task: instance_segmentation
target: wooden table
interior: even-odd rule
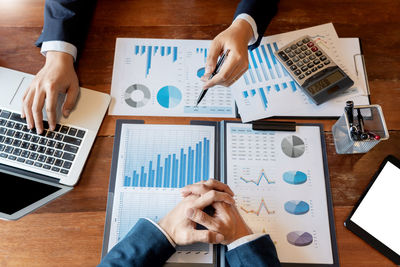
[[[336,120],[321,120],[324,125],[333,198],[340,262],[342,266],[395,266],[389,260],[344,228],[343,222],[385,155],[392,154],[400,158],[400,54],[398,50],[400,43],[400,2],[391,0],[321,1],[289,1],[281,0],[279,11],[265,34],[274,34],[308,27],[332,21],[340,37],[358,37],[362,39],[371,93],[371,102],[382,105],[390,133],[390,139],[379,144],[368,153],[359,155],[336,155],[330,128]],[[0,221],[0,266],[93,266],[99,264],[102,242],[110,167],[116,116],[106,116],[85,167],[80,181],[73,191],[31,214],[15,222]],[[78,70],[81,86],[108,93],[110,92],[115,42],[115,37],[171,38],[184,39],[211,39],[230,24],[237,1],[227,0],[214,1],[210,0],[115,0],[111,1],[99,0],[95,11],[92,25],[79,64]],[[0,0],[0,66],[36,74],[44,64],[44,58],[33,44],[42,30],[44,0]],[[142,117],[148,123],[187,124],[191,118],[176,118]]]

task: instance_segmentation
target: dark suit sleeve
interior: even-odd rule
[[[64,41],[74,45],[80,50],[86,37],[93,12],[96,4],[96,0],[45,0],[44,17],[44,24],[42,33],[36,43],[36,45],[40,47],[43,42],[48,41]]]
[[[256,42],[253,45],[249,46],[249,49],[253,49],[257,47],[260,43],[261,39],[266,31],[267,27],[275,15],[277,11],[277,5],[280,0],[241,0],[236,10],[234,17],[235,18],[240,14],[245,13],[251,16],[255,21],[257,26],[258,38]]]
[[[234,267],[243,266],[243,267],[247,266],[258,267],[256,266],[265,267],[270,267],[281,266],[277,254],[276,249],[272,241],[268,235],[264,235],[255,240],[252,241],[239,246],[227,252],[226,253],[226,259],[229,266]]]
[[[145,219],[140,219],[137,223],[123,239],[116,245],[110,251],[102,260],[98,266],[102,267],[111,266],[162,266],[175,251],[175,249],[161,231],[149,221]]]

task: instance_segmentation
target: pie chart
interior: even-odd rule
[[[140,84],[136,84],[129,86],[125,91],[124,98],[125,102],[130,106],[136,108],[142,107],[146,105],[150,99],[151,94],[149,89],[145,86]]]
[[[202,68],[198,69],[197,74],[197,75],[200,79],[203,75],[204,77],[205,69],[203,66]]]
[[[307,213],[309,210],[309,205],[307,202],[299,200],[290,200],[284,204],[284,209],[289,213],[295,215],[301,215]]]
[[[281,143],[281,147],[283,152],[289,157],[293,158],[297,158],[304,154],[305,150],[305,145],[303,140],[297,136],[293,135],[284,138]]]
[[[180,90],[177,87],[168,85],[163,87],[158,91],[157,96],[157,101],[162,107],[167,108],[173,108],[177,106],[181,102],[182,98],[182,94]]]
[[[313,242],[313,238],[311,234],[307,232],[301,231],[294,231],[287,234],[287,241],[291,244],[295,246],[306,246],[312,243]]]
[[[283,180],[288,183],[290,184],[297,185],[305,183],[307,180],[307,176],[304,172],[298,171],[288,171],[284,173],[283,174]]]

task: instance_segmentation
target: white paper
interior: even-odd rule
[[[122,128],[118,158],[118,162],[111,223],[108,247],[108,251],[124,237],[140,218],[148,218],[156,222],[162,218],[180,202],[181,198],[180,187],[202,180],[206,180],[214,175],[214,134],[215,128],[211,126],[175,125],[158,125],[124,124]],[[198,243],[189,246],[177,247],[177,251],[167,262],[194,263],[213,263],[213,247],[209,244]]]
[[[117,38],[111,92],[112,99],[109,111],[110,115],[166,116],[205,117],[235,117],[235,104],[230,89],[222,86],[216,86],[210,89],[200,104],[196,108],[195,104],[202,88],[203,83],[200,79],[203,73],[210,41],[206,40],[180,40],[158,39]]]
[[[242,121],[246,122],[273,116],[339,116],[343,113],[343,109],[347,100],[352,100],[358,105],[369,104],[366,84],[362,64],[356,64],[360,71],[356,76],[355,65],[353,58],[355,54],[360,54],[360,50],[359,43],[357,38],[346,38],[343,40],[339,39],[332,23],[322,25],[296,31],[265,37],[263,38],[259,47],[252,51],[249,51],[249,70],[231,87]],[[335,62],[340,67],[346,72],[355,83],[354,86],[341,95],[329,101],[317,106],[309,97],[304,94],[302,90],[295,82],[274,57],[273,53],[280,47],[307,34],[312,37],[316,42]],[[361,59],[358,55],[356,62]]]
[[[226,128],[227,134],[226,146],[227,152],[227,183],[235,194],[236,203],[238,210],[254,233],[268,233],[275,244],[280,261],[286,263],[301,263],[332,264],[333,261],[328,214],[322,151],[320,139],[320,128],[315,126],[298,126],[296,132],[253,131],[250,124],[240,124],[228,123]]]

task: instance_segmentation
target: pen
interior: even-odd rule
[[[216,67],[214,71],[212,73],[209,78],[209,80],[213,78],[219,71],[221,67],[224,62],[230,51],[228,48],[219,59],[216,65]],[[196,106],[198,106],[198,105],[204,97],[208,89],[202,89],[202,90],[197,100]]]

